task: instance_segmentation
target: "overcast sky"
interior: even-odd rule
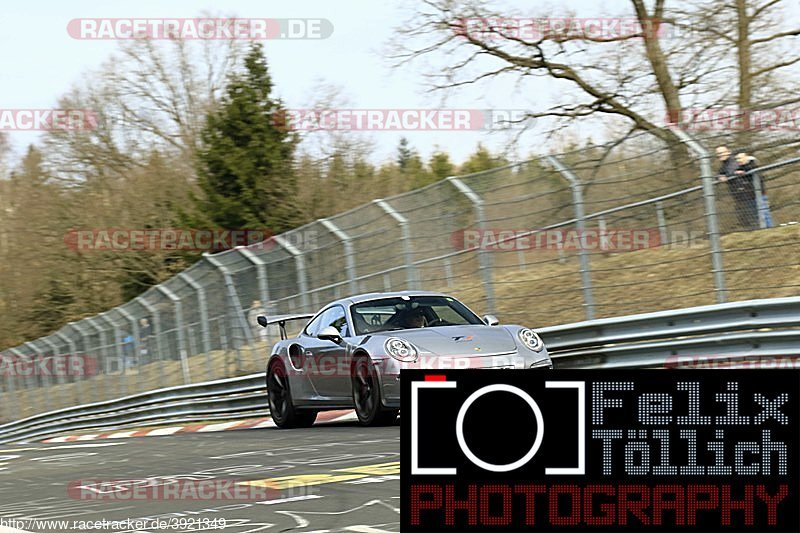
[[[44,1],[5,2],[0,20],[0,48],[3,52],[0,74],[0,109],[54,108],[58,97],[90,70],[98,68],[118,47],[114,40],[80,40],[71,38],[67,32],[67,23],[74,18],[164,18],[195,17],[207,13],[258,18],[308,17],[328,19],[333,25],[332,37],[322,40],[265,40],[265,50],[278,95],[291,107],[300,107],[312,100],[319,81],[341,87],[352,108],[440,108],[442,95],[428,93],[422,74],[426,67],[421,63],[394,69],[383,53],[395,28],[408,17],[410,7],[417,5],[414,0],[395,0],[379,2],[372,0],[227,0],[223,3],[216,0],[127,0],[112,2],[96,0]],[[400,136],[405,136],[426,157],[436,144],[449,152],[460,163],[480,140],[495,150],[507,144],[507,133],[465,132],[414,132],[378,131],[367,134],[376,143],[376,160],[392,158]],[[506,82],[458,91],[448,96],[443,106],[456,109],[496,108],[531,109],[537,100],[560,97],[549,93],[550,84],[547,80],[532,80],[519,87]],[[583,17],[602,15],[630,16],[629,0],[611,0],[602,3],[580,0],[569,3],[569,9]],[[558,15],[563,8],[537,0],[505,0],[511,11],[530,16],[540,16],[548,11]],[[17,154],[39,134],[14,131],[9,137]],[[520,142],[522,156],[534,148],[538,140],[536,128]]]

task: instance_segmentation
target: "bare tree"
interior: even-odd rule
[[[775,89],[781,89],[778,73],[797,64],[796,51],[788,56],[754,64],[753,57],[773,54],[798,32],[774,17],[784,0],[729,0],[719,3],[704,0],[688,7],[668,0],[628,0],[628,12],[620,17],[635,20],[632,29],[595,33],[569,13],[520,14],[491,8],[479,0],[423,0],[414,16],[398,32],[394,57],[399,65],[425,57],[447,58],[445,67],[429,75],[433,91],[447,91],[509,77],[522,86],[527,79],[552,79],[559,94],[557,102],[530,111],[529,118],[550,118],[554,130],[599,117],[612,118],[629,132],[643,130],[670,144],[678,142],[672,131],[662,128],[668,120],[680,123],[685,118],[680,111],[695,105],[711,106],[730,101],[749,108],[758,100],[774,101]],[[563,28],[546,27],[556,18],[568,21]],[[758,91],[752,89],[752,80],[758,80]],[[739,79],[731,73],[738,69]]]

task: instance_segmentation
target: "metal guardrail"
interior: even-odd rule
[[[694,358],[698,361],[721,359],[737,361],[763,357],[800,356],[800,297],[791,297],[737,302],[587,321],[539,329],[557,368],[655,368],[669,366],[670,362]],[[54,436],[65,432],[143,423],[172,423],[189,420],[193,417],[234,419],[268,414],[264,373],[161,389],[108,401],[72,407],[37,415],[0,426],[0,443]]]
[[[249,418],[269,414],[266,392],[265,376],[262,372],[250,375],[187,385],[165,388],[108,401],[82,405],[40,414],[6,424],[0,425],[0,443],[4,443],[56,435],[64,432],[98,428],[111,428],[136,424],[159,424],[192,421],[199,418],[203,420]]]

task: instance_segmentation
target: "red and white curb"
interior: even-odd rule
[[[124,431],[66,436],[51,438],[41,442],[46,443],[57,443],[106,439],[110,439],[151,436],[163,436],[181,433],[208,432],[214,432],[234,430],[272,428],[277,426],[270,417],[261,418],[238,421],[219,423],[195,424],[128,431]],[[358,420],[355,412],[351,410],[339,410],[335,411],[327,411],[319,413],[316,423],[326,423]]]

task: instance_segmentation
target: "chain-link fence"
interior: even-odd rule
[[[800,294],[800,163],[797,132],[779,130],[739,133],[704,132],[696,138],[672,129],[659,136],[637,133],[613,144],[592,146],[470,175],[450,178],[402,195],[374,201],[356,209],[296,229],[260,244],[208,256],[182,273],[125,304],[97,316],[68,324],[54,334],[2,352],[0,419],[9,420],[56,408],[102,400],[167,386],[233,376],[262,370],[269,346],[279,335],[255,325],[257,314],[312,312],[334,299],[361,292],[413,289],[438,290],[454,294],[478,312],[497,313],[504,322],[521,323],[532,327],[735,300]]]

